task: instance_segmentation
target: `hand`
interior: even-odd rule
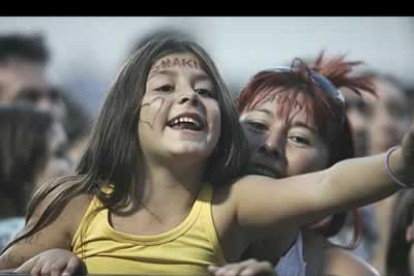
[[[213,266],[209,266],[208,269],[214,276],[277,276],[273,266],[270,262],[264,261],[258,261],[254,259],[250,259],[248,260],[236,263],[228,264],[221,267]]]
[[[87,270],[86,266],[82,260],[77,257],[74,253],[68,250],[64,249],[50,249],[35,256],[24,262],[21,266],[17,268],[14,272],[19,273],[30,273],[34,276],[67,276],[76,274],[79,275],[87,275]]]

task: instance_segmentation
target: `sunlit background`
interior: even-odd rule
[[[202,45],[211,54],[225,78],[235,93],[245,84],[250,76],[259,70],[276,65],[286,64],[295,57],[313,58],[323,49],[329,54],[348,54],[349,59],[363,59],[369,68],[382,72],[394,74],[407,86],[414,86],[414,17],[408,17],[0,17],[0,33],[22,32],[27,33],[38,32],[44,35],[51,52],[51,61],[47,72],[53,82],[64,86],[83,102],[92,113],[96,112],[106,92],[116,76],[118,70],[129,53],[135,41],[157,28],[172,27],[190,35]]]

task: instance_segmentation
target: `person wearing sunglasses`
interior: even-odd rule
[[[346,113],[344,97],[337,87],[347,87],[358,94],[362,91],[374,94],[370,78],[358,78],[349,76],[352,70],[360,62],[347,62],[340,56],[325,60],[322,52],[312,67],[299,59],[294,59],[291,67],[275,67],[258,72],[247,84],[238,97],[238,106],[242,125],[249,142],[251,156],[247,173],[256,174],[279,178],[308,173],[325,169],[342,160],[354,157],[354,149],[351,128]],[[296,241],[280,260],[272,258],[272,252],[282,241],[270,238],[268,240],[259,242],[248,249],[244,256],[248,260],[222,267],[211,267],[210,269],[216,276],[253,275],[271,275],[276,271],[279,276],[325,275],[335,273],[334,275],[351,275],[346,273],[358,273],[352,275],[378,275],[374,268],[352,253],[342,248],[354,248],[358,243],[361,223],[358,212],[354,209],[354,238],[351,244],[339,247],[329,243],[328,238],[336,235],[343,226],[347,213],[338,213],[304,228],[298,233],[293,231],[290,235],[297,235]],[[261,260],[268,260],[277,265],[274,272],[272,264]]]
[[[15,101],[24,101],[34,105],[38,109],[43,111],[48,112],[57,120],[64,121],[66,114],[66,106],[62,98],[61,92],[58,88],[48,85],[49,86],[41,87],[31,86],[25,87],[17,93]]]

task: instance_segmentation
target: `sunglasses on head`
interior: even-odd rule
[[[321,90],[329,95],[333,98],[339,101],[344,105],[345,105],[345,99],[343,95],[340,91],[340,90],[335,87],[330,80],[316,72],[310,69],[309,68],[308,72],[311,79],[315,81],[317,85],[321,88]],[[279,72],[284,73],[293,73],[296,71],[290,67],[286,66],[277,66],[266,70],[267,71]]]

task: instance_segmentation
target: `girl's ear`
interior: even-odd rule
[[[414,222],[413,222],[407,227],[406,232],[406,242],[409,243],[413,243],[414,241]]]

